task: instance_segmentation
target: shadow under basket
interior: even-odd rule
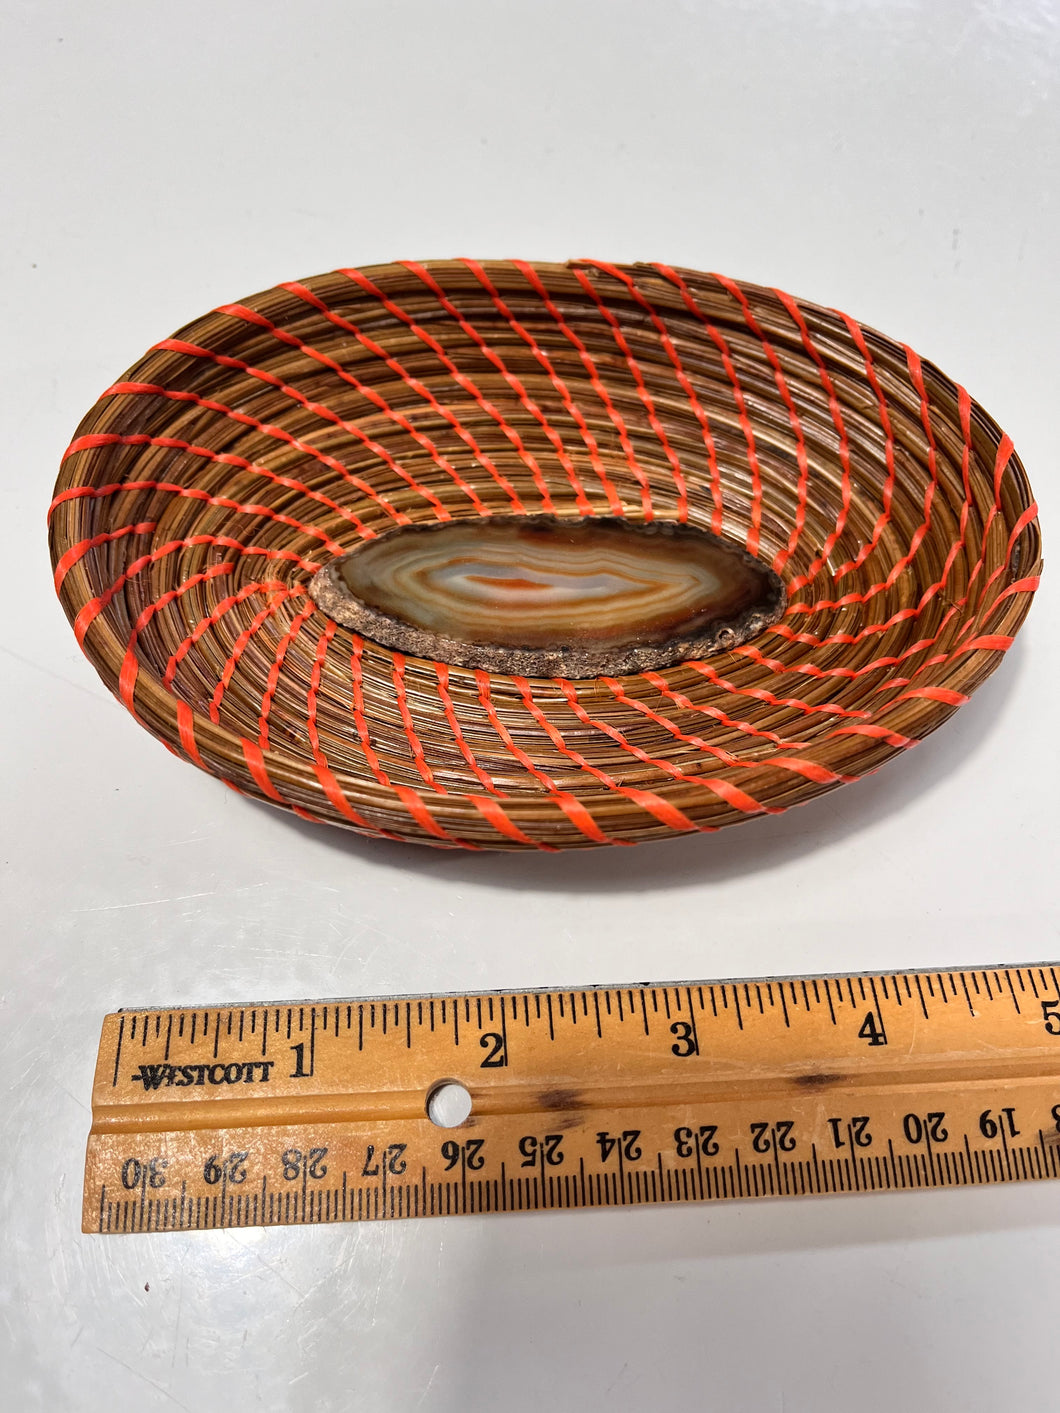
[[[1040,537],[1030,485],[1009,439],[965,391],[908,348],[838,313],[769,289],[670,266],[463,261],[354,268],[280,286],[211,312],[153,348],[89,410],[63,460],[49,523],[57,590],[79,642],[109,688],[172,751],[245,793],[321,822],[438,847],[564,849],[707,831],[788,808],[872,771],[940,725],[997,666],[1028,611],[1040,569]],[[314,589],[340,561],[414,528],[507,518],[592,536],[594,524],[642,529],[669,585],[675,545],[697,533],[761,570],[771,611],[742,610],[741,633],[706,618],[668,621],[669,649],[638,658],[636,633],[621,652],[509,645],[510,657],[454,647],[453,633],[388,630],[390,647],[360,629],[396,615],[349,616]],[[584,581],[606,597],[606,554]]]

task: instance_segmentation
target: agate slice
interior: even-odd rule
[[[521,676],[595,677],[657,669],[737,647],[780,619],[786,596],[778,575],[741,547],[703,529],[670,521],[632,522],[616,518],[567,518],[539,515],[466,519],[400,528],[365,544],[319,571],[309,587],[312,598],[334,620],[389,648],[453,665]]]

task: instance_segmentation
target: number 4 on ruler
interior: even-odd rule
[[[858,1032],[859,1038],[866,1040],[870,1046],[882,1046],[888,1043],[885,1029],[874,1012],[870,1011],[866,1015]]]

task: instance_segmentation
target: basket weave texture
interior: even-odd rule
[[[85,653],[126,708],[170,749],[243,792],[319,821],[443,847],[548,849],[617,844],[717,828],[788,808],[873,770],[938,727],[996,667],[1027,613],[1040,569],[1040,539],[1031,489],[1010,440],[968,394],[908,348],[840,314],[768,289],[665,265],[480,263],[468,260],[344,270],[280,286],[210,313],[154,347],[89,411],[64,457],[49,524],[57,590]],[[546,513],[687,521],[732,538],[776,568],[790,595],[782,622],[734,652],[622,679],[526,680],[410,658],[363,640],[324,616],[305,591],[318,567],[398,525],[460,517]]]

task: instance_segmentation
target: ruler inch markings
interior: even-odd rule
[[[96,1070],[83,1208],[84,1230],[104,1234],[522,1211],[954,1187],[1060,1178],[1060,1035],[1056,1035],[1057,963],[965,969],[362,998],[179,1008],[124,1009],[105,1017]],[[470,1118],[453,1128],[438,1127],[425,1112],[429,1090],[447,1079],[465,1085],[473,1103]]]

